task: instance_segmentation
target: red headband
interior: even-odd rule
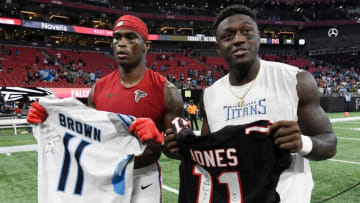
[[[147,41],[149,33],[148,32],[147,26],[143,23],[143,21],[136,17],[131,15],[123,15],[116,21],[114,26],[113,31],[125,29],[134,31],[141,35],[145,42],[146,41]]]

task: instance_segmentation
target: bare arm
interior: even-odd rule
[[[173,118],[183,116],[183,101],[181,96],[177,89],[171,82],[167,81],[164,90],[164,94],[165,100],[166,110],[163,117],[163,121],[164,127],[165,129],[170,128],[171,128],[171,121]]]
[[[307,72],[300,72],[297,76],[297,92],[299,99],[298,109],[297,113],[298,117],[298,122],[294,121],[277,121],[270,126],[270,130],[273,134],[275,139],[275,144],[278,144],[281,148],[293,153],[299,152],[302,149],[303,145],[301,138],[301,134],[310,137],[313,144],[311,152],[304,157],[313,160],[324,160],[333,157],[336,152],[337,139],[330,122],[326,114],[321,107],[318,89],[312,75]]]
[[[313,143],[313,148],[310,154],[305,157],[314,160],[324,160],[333,157],[336,153],[337,138],[333,130],[330,122],[328,117],[320,105],[320,101],[318,89],[315,81],[310,73],[306,72],[302,72],[297,75],[298,84],[297,85],[297,90],[299,98],[298,112],[299,124],[301,130],[304,135],[311,136]]]
[[[87,102],[89,107],[96,108],[95,101],[94,103],[93,98],[95,87],[96,84],[95,83],[92,87],[88,97],[88,101]]]
[[[204,104],[203,99],[204,91],[206,90],[203,90],[203,93],[200,98],[200,111],[202,118],[203,121],[201,131],[201,136],[205,135],[209,135],[210,134],[210,130],[208,124],[207,117]]]
[[[164,92],[166,108],[166,111],[163,118],[163,123],[166,130],[166,134],[164,146],[162,149],[163,153],[170,158],[179,159],[178,155],[179,149],[175,140],[175,136],[172,131],[171,126],[171,120],[176,117],[182,117],[183,115],[183,101],[181,96],[176,87],[171,83],[167,81],[165,87]]]
[[[177,89],[173,84],[167,81],[164,87],[164,96],[166,109],[163,115],[163,121],[162,126],[158,126],[161,131],[165,129],[171,129],[171,120],[178,116],[182,116],[183,112],[183,102],[182,98]],[[176,158],[171,154],[169,154],[165,147],[162,148],[160,144],[148,143],[148,147],[143,154],[135,159],[135,168],[145,166],[156,161],[160,158],[162,151],[171,158]]]

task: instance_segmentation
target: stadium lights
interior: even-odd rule
[[[54,14],[50,16],[50,20],[53,18],[63,18],[67,20],[68,19],[70,18],[66,16],[56,15],[55,16]]]
[[[23,10],[19,12],[31,15],[36,15],[36,13],[35,12],[27,11],[23,11]]]
[[[300,44],[298,45],[305,45],[305,39],[299,39],[298,43]]]

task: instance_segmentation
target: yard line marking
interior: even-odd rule
[[[37,151],[38,145],[36,144],[32,144],[34,145],[22,145],[18,146],[4,147],[0,147],[0,154],[3,153],[21,152],[32,151]]]
[[[360,141],[360,139],[358,138],[350,138],[340,137],[336,137],[339,139],[352,140]]]
[[[179,191],[175,189],[165,185],[162,185],[162,188],[173,193],[178,194],[179,194]]]
[[[338,162],[345,163],[353,164],[360,165],[360,162],[347,161],[343,160],[331,159],[327,159],[330,161]]]
[[[335,127],[333,126],[334,129],[342,129],[347,130],[360,131],[360,128],[356,128],[344,127]]]
[[[360,117],[350,117],[348,118],[340,118],[330,119],[330,120],[332,123],[337,122],[349,121],[360,120]]]
[[[333,126],[334,129],[339,129],[350,130],[359,131],[360,129],[359,128],[355,128],[343,127],[335,127]]]

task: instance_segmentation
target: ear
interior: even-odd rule
[[[145,41],[145,47],[144,52],[148,53],[148,52],[151,47],[152,42],[150,41]]]
[[[221,56],[222,56],[219,44],[216,42],[215,41],[215,46],[216,50],[220,57]]]

